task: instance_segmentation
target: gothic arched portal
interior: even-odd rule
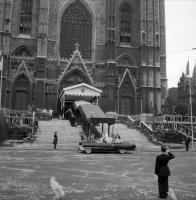
[[[59,84],[58,90],[58,94],[60,94],[63,88],[75,85],[82,83],[86,83],[90,85],[91,85],[91,81],[89,79],[86,74],[85,74],[81,71],[77,69],[76,69],[69,72],[66,74],[65,75],[61,80]]]
[[[13,88],[13,96],[12,100],[13,100],[12,104],[12,108],[15,110],[27,110],[28,106],[31,102],[30,101],[30,95],[31,89],[30,82],[27,77],[23,74],[22,74],[15,80]]]
[[[60,41],[60,57],[62,57],[69,58],[73,52],[75,47],[74,46],[75,42],[80,44],[80,50],[84,59],[91,59],[92,49],[92,17],[90,13],[84,5],[79,1],[74,1],[76,2],[71,3],[68,7],[64,12],[61,20]]]

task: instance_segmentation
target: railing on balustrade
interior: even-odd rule
[[[22,139],[24,143],[24,141],[31,142],[35,140],[38,126],[38,123],[36,123],[35,117],[31,116],[17,116],[5,115],[5,118],[10,131],[9,139],[13,139],[20,140]],[[25,130],[25,135],[24,133]],[[21,139],[16,139],[19,138]]]
[[[23,116],[25,117],[17,116],[9,116],[7,115],[5,116],[7,124],[10,125],[15,125],[20,127],[25,126],[33,127],[35,118],[33,117],[27,117]]]
[[[159,122],[157,123],[164,122],[162,123],[169,122],[178,122],[184,124],[192,123],[191,122],[191,116],[175,115],[161,115],[159,116],[154,116],[153,118],[153,122],[156,122],[154,123]],[[196,124],[196,116],[192,116],[192,120],[193,124]],[[151,121],[152,123],[152,120],[148,120],[149,122]]]

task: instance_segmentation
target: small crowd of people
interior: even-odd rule
[[[112,133],[110,137],[107,132],[99,133],[99,136],[95,138],[95,134],[93,133],[92,132],[88,138],[83,132],[80,133],[81,139],[82,141],[86,140],[87,141],[99,143],[119,143],[121,142],[121,138],[119,134],[120,133]]]

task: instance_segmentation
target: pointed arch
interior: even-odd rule
[[[33,55],[32,51],[26,46],[24,45],[21,46],[15,49],[12,53],[13,56],[19,56],[32,57]]]
[[[91,81],[87,75],[81,70],[77,68],[72,70],[71,70],[65,74],[64,75],[61,79],[58,86],[58,94],[60,94],[63,88],[66,87],[79,84],[81,83],[85,83],[91,85],[92,85]]]
[[[13,79],[13,80],[17,79],[17,77],[21,75],[22,74],[23,74],[28,77],[29,80],[32,84],[32,80],[28,69],[27,68],[26,63],[25,65],[25,61],[22,61],[22,62],[19,67]]]
[[[57,25],[60,31],[59,30],[58,37],[58,53],[59,57],[64,57],[69,58],[74,49],[74,45],[76,42],[80,43],[81,47],[81,51],[84,58],[89,59],[93,58],[95,54],[95,37],[96,33],[95,29],[96,19],[93,7],[91,3],[85,0],[82,1],[78,0],[67,0],[61,8],[58,17],[58,25]],[[69,28],[69,32],[65,31]]]
[[[136,62],[134,58],[130,56],[125,53],[123,54],[118,57],[117,57],[116,61],[117,59],[117,65],[124,65],[137,67],[137,66]]]
[[[133,81],[129,71],[127,68],[120,83],[118,87],[118,107],[119,113],[122,114],[126,115],[135,114],[136,100],[136,87]]]
[[[130,78],[130,82],[132,86],[134,89],[135,90],[136,90],[136,86],[129,71],[130,70],[126,69],[123,75],[123,77],[120,82],[118,87],[121,88],[121,87],[123,83],[127,78],[127,75],[129,80]]]

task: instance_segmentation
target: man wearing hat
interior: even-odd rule
[[[173,159],[175,156],[170,152],[166,146],[162,145],[161,148],[161,154],[156,157],[155,169],[155,173],[158,177],[159,196],[159,198],[164,199],[166,199],[168,195],[168,178],[170,175],[170,171],[168,165],[169,160]]]

